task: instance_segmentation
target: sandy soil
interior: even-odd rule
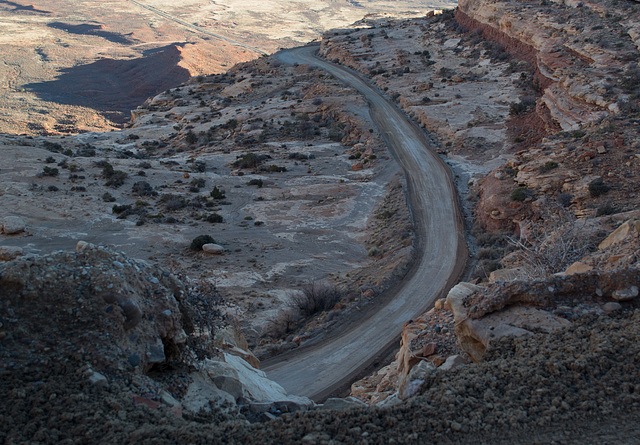
[[[426,7],[413,0],[392,3],[378,1],[358,2],[290,2],[278,0],[263,2],[190,0],[185,2],[116,0],[108,2],[53,0],[41,4],[7,1],[0,2],[0,50],[4,56],[0,68],[0,132],[19,134],[54,134],[113,129],[130,120],[129,111],[151,96],[186,81],[190,76],[223,72],[238,62],[252,59],[280,48],[300,45],[319,37],[323,31],[336,27],[345,27],[367,15],[385,14],[389,11],[400,17],[423,15]],[[436,2],[428,8],[454,5],[449,2]]]

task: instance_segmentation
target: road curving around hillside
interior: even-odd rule
[[[458,206],[458,201],[450,171],[433,150],[425,133],[375,87],[351,70],[316,57],[317,47],[308,46],[279,52],[275,56],[282,62],[314,65],[326,71],[362,94],[369,104],[371,116],[391,152],[404,171],[407,183],[407,193],[416,235],[415,258],[409,273],[374,306],[351,325],[345,324],[316,343],[301,347],[263,362],[263,368],[269,377],[279,383],[292,394],[307,396],[317,401],[343,393],[355,379],[372,370],[393,348],[397,348],[403,324],[423,313],[457,281],[463,271],[467,255],[462,218]]]

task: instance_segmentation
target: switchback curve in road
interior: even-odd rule
[[[455,189],[449,169],[431,148],[425,133],[377,89],[351,70],[318,58],[315,54],[316,48],[308,46],[277,52],[276,57],[283,62],[314,65],[326,71],[361,93],[369,103],[371,116],[393,155],[405,172],[408,198],[416,234],[415,259],[408,275],[391,292],[392,296],[373,308],[366,316],[313,344],[301,347],[263,362],[263,369],[271,379],[276,381],[292,394],[301,395],[320,401],[345,389],[386,352],[398,344],[403,324],[423,313],[457,281],[463,271],[467,255],[463,225]]]

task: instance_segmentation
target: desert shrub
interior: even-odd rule
[[[206,180],[203,178],[193,178],[191,182],[191,186],[199,189],[200,188],[204,187],[206,183]]]
[[[138,168],[147,169],[151,168],[152,166],[149,162],[145,161],[138,163]]]
[[[285,172],[287,171],[286,167],[282,166],[272,165],[268,165],[270,166],[264,167],[262,169],[263,171],[270,172]]]
[[[290,308],[279,311],[278,314],[273,318],[267,321],[263,334],[274,338],[281,338],[294,331],[300,326],[301,320],[300,314],[295,309]]]
[[[112,207],[112,213],[116,214],[120,214],[130,210],[132,209],[132,206],[130,205],[117,205],[117,204]]]
[[[341,142],[345,135],[345,130],[346,124],[342,123],[343,122],[339,122],[331,125],[329,129],[329,133],[328,135],[329,139],[335,142]]]
[[[58,143],[54,143],[49,141],[45,141],[44,143],[43,141],[43,148],[51,152],[58,153],[59,153],[63,151],[63,147]]]
[[[530,97],[523,97],[520,102],[516,103],[511,103],[509,109],[509,114],[512,116],[516,116],[522,114],[526,112],[533,107],[534,107],[536,102],[534,98]]]
[[[518,250],[524,270],[530,279],[543,278],[564,270],[571,264],[583,257],[595,248],[597,242],[589,236],[585,236],[585,231],[583,225],[588,223],[582,220],[577,220],[574,214],[566,209],[547,200],[541,207],[542,212],[538,220],[530,222],[527,227],[527,236],[519,239],[510,238],[510,244]]]
[[[225,193],[220,190],[217,186],[214,186],[213,190],[211,191],[210,196],[214,199],[222,199],[226,198],[226,197]]]
[[[149,183],[145,181],[140,181],[133,184],[132,191],[133,194],[141,196],[154,196],[158,194]]]
[[[215,240],[209,235],[200,235],[193,239],[190,245],[190,249],[195,251],[199,251],[202,250],[202,246],[206,244],[211,244],[215,243]]]
[[[89,144],[86,144],[79,148],[76,153],[76,156],[81,157],[92,157],[96,155],[96,151],[94,147]]]
[[[291,152],[288,156],[289,159],[298,160],[306,160],[310,159],[310,156],[302,153],[296,152],[292,153]]]
[[[321,312],[328,310],[334,307],[337,302],[343,297],[343,292],[337,286],[321,283],[313,282],[305,285],[302,289],[302,293],[293,295],[291,299],[291,306],[299,311],[304,317],[309,317]]]
[[[47,190],[53,192],[57,191],[60,189],[54,185],[49,185],[51,186],[48,186]]]
[[[597,197],[607,193],[611,189],[601,178],[597,178],[590,182],[588,187],[591,197]]]
[[[213,214],[208,215],[206,219],[207,222],[212,223],[222,223],[224,220],[222,216],[216,213],[211,213]]]
[[[573,201],[573,195],[572,195],[568,193],[560,193],[558,196],[557,200],[560,205],[564,207],[569,207],[571,204],[572,199]]]
[[[46,166],[44,167],[43,168],[42,175],[45,176],[54,177],[59,175],[59,169]]]
[[[115,202],[116,200],[117,199],[108,192],[105,192],[101,197],[104,202]]]
[[[233,130],[238,127],[238,122],[237,120],[232,118],[233,119],[228,120],[225,124],[224,123],[221,127],[225,129],[229,129]]]
[[[539,168],[541,173],[545,173],[550,171],[558,167],[558,163],[553,161],[548,161]]]
[[[125,181],[128,176],[129,175],[125,172],[119,170],[115,170],[108,178],[106,182],[105,183],[106,186],[117,188],[124,184]]]
[[[521,202],[525,200],[526,198],[530,196],[531,192],[530,191],[527,187],[518,187],[512,192],[510,196],[513,201],[517,201]]]
[[[175,211],[184,208],[187,204],[186,200],[182,197],[177,195],[169,194],[163,194],[160,198],[159,202],[163,203],[167,211]]]
[[[55,163],[56,161],[54,157],[50,156],[45,159],[45,163]]]
[[[251,185],[255,185],[259,188],[262,188],[263,186],[263,180],[261,179],[252,179],[246,183],[248,184],[246,185],[253,186]]]
[[[606,202],[597,208],[596,212],[596,216],[602,216],[615,214],[617,212],[617,208],[611,203],[610,202]]]
[[[373,246],[367,251],[368,256],[373,257],[379,256],[383,254],[383,250],[375,246]]]
[[[193,171],[202,173],[206,171],[206,166],[207,168],[206,162],[202,161],[195,161],[193,165]]]
[[[189,130],[185,137],[185,142],[187,142],[189,144],[196,144],[198,141],[198,136],[190,130]]]
[[[258,167],[261,163],[270,158],[268,155],[259,154],[253,153],[247,153],[241,156],[240,156],[234,161],[233,166],[240,168],[254,168]]]

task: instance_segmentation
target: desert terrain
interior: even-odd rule
[[[192,76],[224,72],[236,63],[274,52],[280,48],[300,45],[317,38],[327,29],[345,27],[363,18],[389,15],[400,17],[423,15],[426,11],[452,4],[441,2],[425,5],[415,1],[386,2],[382,1],[352,2],[288,2],[284,1],[252,2],[193,0],[183,2],[122,0],[105,2],[55,0],[40,4],[8,1],[0,2],[0,50],[3,55],[0,71],[0,132],[17,134],[63,134],[119,128],[130,120],[130,111],[152,96],[186,81]]]
[[[65,134],[3,134],[0,200],[4,225],[0,240],[0,372],[3,378],[0,437],[8,443],[122,441],[265,443],[575,443],[639,441],[638,330],[640,215],[638,210],[640,77],[640,4],[633,2],[538,2],[464,0],[453,10],[403,20],[374,15],[352,27],[327,31],[315,45],[239,63],[224,73],[200,75],[151,97],[132,110],[132,121],[118,131]],[[407,319],[387,324],[405,300],[417,311]],[[464,274],[455,280],[443,279],[438,270],[466,263]],[[431,206],[428,199],[454,187],[458,196]],[[423,141],[401,152],[399,132]],[[462,225],[468,252],[449,241]],[[376,340],[390,334],[396,338],[392,354]],[[351,370],[348,359],[359,356],[365,368]],[[344,349],[336,339],[355,345],[355,350]]]

